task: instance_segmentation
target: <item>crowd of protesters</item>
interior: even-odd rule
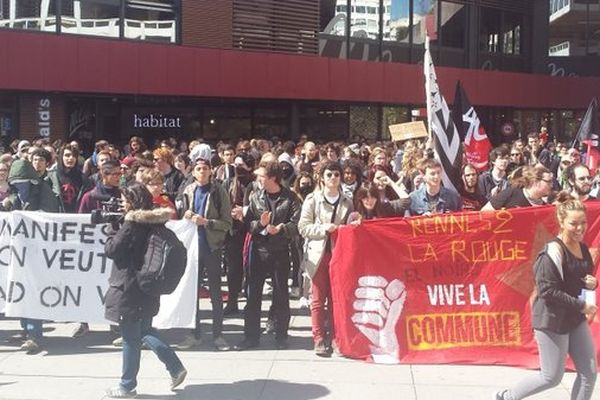
[[[301,306],[310,307],[315,354],[328,357],[334,350],[330,284],[328,270],[333,244],[329,235],[343,224],[359,224],[366,220],[468,210],[472,211],[545,205],[552,202],[555,195],[562,190],[582,201],[594,200],[596,183],[579,150],[561,143],[542,143],[536,133],[492,149],[489,155],[489,168],[483,171],[466,162],[462,165],[460,182],[455,182],[456,191],[442,185],[442,167],[424,143],[419,141],[367,143],[364,139],[318,144],[302,136],[299,141],[281,141],[276,138],[241,140],[236,143],[164,140],[150,147],[139,137],[134,137],[122,148],[103,140],[97,141],[90,156],[85,159],[77,141],[51,144],[45,140],[14,142],[11,151],[0,156],[0,203],[3,210],[36,210],[65,213],[88,213],[102,207],[107,198],[119,199],[122,190],[136,182],[146,186],[156,207],[171,209],[171,219],[186,219],[198,226],[200,285],[206,275],[212,307],[212,334],[215,348],[222,351],[232,349],[243,350],[260,346],[261,328],[260,312],[265,282],[269,278],[273,297],[265,330],[275,334],[277,349],[286,348],[290,315],[290,295],[299,298]],[[242,312],[237,302],[241,295],[246,297],[244,316],[244,340],[232,347],[223,336],[223,318]],[[32,354],[40,349],[42,335],[41,321],[23,318],[22,349]],[[200,317],[198,312],[196,326],[178,347],[189,350],[201,344]],[[229,295],[224,305],[221,290],[221,274],[226,276]],[[84,323],[77,326],[74,336],[84,336],[90,328]],[[114,343],[119,346],[122,342],[118,336]]]

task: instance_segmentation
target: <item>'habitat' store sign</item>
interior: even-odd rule
[[[132,135],[146,136],[161,135],[175,136],[190,131],[191,125],[196,118],[196,111],[188,108],[164,107],[137,107],[133,108],[124,108],[121,112],[121,129],[123,137],[128,137]]]

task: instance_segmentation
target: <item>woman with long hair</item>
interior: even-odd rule
[[[410,205],[410,201],[408,198],[389,201],[385,202],[380,200],[380,192],[376,185],[370,183],[366,183],[358,189],[354,197],[354,212],[350,215],[349,222],[353,224],[358,224],[365,220],[393,217],[404,216],[405,212]]]
[[[536,375],[532,375],[513,386],[495,393],[494,400],[519,400],[546,390],[559,384],[562,380],[567,353],[573,361],[577,372],[570,399],[591,400],[597,375],[597,366],[596,351],[586,317],[592,319],[597,311],[595,300],[589,300],[586,294],[597,289],[598,283],[594,275],[594,263],[587,246],[583,241],[587,226],[586,210],[583,202],[575,199],[566,192],[562,192],[557,196],[556,207],[556,215],[560,228],[558,237],[550,241],[535,262],[534,268],[536,295],[532,308],[532,323],[539,350],[541,371]]]

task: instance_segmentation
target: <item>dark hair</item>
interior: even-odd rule
[[[103,178],[109,174],[114,170],[112,169],[120,169],[120,162],[119,162],[115,160],[109,160],[103,164],[100,170],[100,174]]]
[[[45,159],[46,163],[50,163],[52,157],[49,151],[45,149],[40,147],[37,147],[32,151],[31,156],[33,160],[33,157],[41,157]]]
[[[379,191],[375,185],[370,182],[365,182],[365,184],[359,187],[357,191],[355,192],[353,200],[354,204],[354,210],[358,212],[362,217],[367,217],[369,211],[363,206],[362,200],[370,196],[375,198],[376,202],[371,217],[377,218],[385,216],[382,207],[379,195]]]
[[[79,157],[80,153],[78,149],[73,146],[69,143],[65,143],[60,149],[59,155],[60,157],[60,164],[62,164],[62,160],[63,156],[65,150],[69,150],[74,156],[75,158]]]
[[[121,193],[127,200],[130,204],[133,210],[148,210],[153,209],[153,205],[152,196],[144,184],[136,182],[121,189]]]
[[[100,152],[100,151],[109,146],[109,142],[105,140],[100,140],[95,143],[95,149],[96,153]]]
[[[338,171],[340,174],[340,178],[343,173],[342,169],[339,163],[334,161],[326,161],[321,164],[319,174],[320,178],[323,179],[325,170],[334,171]]]
[[[359,187],[362,182],[363,178],[363,176],[362,167],[360,162],[354,159],[349,159],[345,160],[342,166],[342,170],[345,171],[346,169],[350,169],[356,176],[358,184]]]
[[[191,160],[186,152],[184,152],[177,154],[175,157],[175,161],[181,161],[185,164],[186,168],[190,166],[191,164]]]
[[[311,173],[304,171],[302,171],[297,175],[293,185],[292,191],[295,193],[299,196],[301,196],[300,185],[300,181],[304,178],[309,178],[311,182],[311,191],[313,191],[315,187],[315,182],[313,177]],[[303,197],[302,200],[304,200]]]
[[[494,163],[498,157],[505,157],[510,155],[510,149],[508,146],[502,145],[497,147],[496,147],[490,151],[489,156],[489,160],[490,164]]]
[[[585,169],[589,172],[590,172],[589,168],[586,165],[582,164],[571,164],[570,166],[566,168],[564,172],[566,178],[569,182],[575,182],[576,179],[575,174],[575,170],[579,168],[581,168]]]

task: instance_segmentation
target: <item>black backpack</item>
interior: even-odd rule
[[[157,297],[161,295],[172,293],[178,285],[185,271],[187,260],[187,250],[183,244],[177,237],[174,232],[163,225],[156,225],[151,228],[142,266],[136,273],[137,282],[141,290],[148,295]]]

